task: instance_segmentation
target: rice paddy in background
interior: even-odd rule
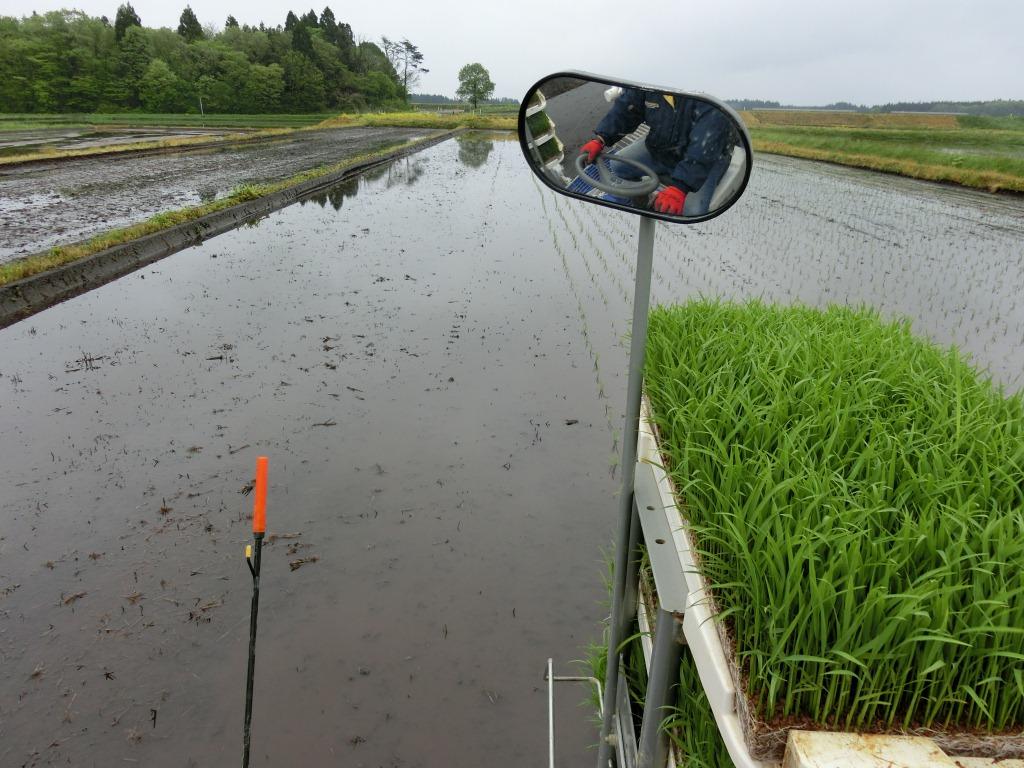
[[[867,168],[923,179],[948,182],[994,191],[1024,192],[1024,118],[992,118],[972,116],[918,114],[887,114],[816,111],[754,110],[741,113],[750,131],[755,150]]]

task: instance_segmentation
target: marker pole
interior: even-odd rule
[[[246,545],[246,561],[253,577],[253,591],[251,607],[250,630],[245,706],[243,768],[248,768],[250,755],[251,720],[254,678],[255,654],[260,581],[261,553],[265,532],[268,459],[264,455],[257,458],[254,494],[253,528],[254,545]]]

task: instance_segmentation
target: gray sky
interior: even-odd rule
[[[521,97],[530,84],[544,75],[561,69],[579,69],[687,90],[699,90],[725,98],[763,98],[798,104],[819,104],[837,101],[874,104],[891,101],[966,100],[1024,97],[1024,44],[1019,37],[1024,26],[1024,3],[1019,0],[869,0],[841,4],[823,0],[680,0],[642,3],[599,0],[566,3],[538,0],[494,3],[465,0],[397,0],[331,3],[337,19],[350,24],[357,38],[379,42],[380,36],[409,39],[423,51],[430,74],[424,75],[418,91],[453,95],[460,66],[477,60],[489,69],[499,96]],[[289,4],[267,0],[191,0],[200,22],[220,26],[230,12],[242,23],[282,25]],[[93,15],[115,16],[118,0],[4,0],[0,13],[19,16],[70,5]],[[186,0],[135,0],[133,4],[146,26],[175,26]],[[313,0],[291,8],[302,14]],[[315,0],[317,13],[330,0]]]

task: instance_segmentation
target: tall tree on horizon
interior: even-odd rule
[[[131,4],[127,3],[120,6],[118,8],[115,20],[115,38],[118,43],[122,40],[128,28],[132,26],[137,26],[141,27],[141,20]]]
[[[201,25],[192,9],[187,5],[180,15],[177,33],[190,43],[196,40],[204,38],[204,33]]]
[[[417,47],[407,39],[399,41],[393,41],[386,37],[382,37],[383,50],[385,55],[397,74],[407,98],[411,88],[415,87],[419,82],[420,74],[430,72],[423,66],[424,56]]]

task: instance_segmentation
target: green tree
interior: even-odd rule
[[[179,24],[177,28],[177,33],[189,43],[204,38],[204,33],[202,27],[190,6],[186,6],[179,19]]]
[[[293,12],[289,10],[286,17],[284,28],[286,31],[290,31],[294,29],[299,24],[299,20]]]
[[[289,51],[282,59],[284,82],[285,87],[282,96],[282,105],[286,111],[298,113],[322,111],[325,107],[325,84],[323,75],[307,56],[296,51]]]
[[[459,86],[456,92],[457,98],[470,102],[474,110],[478,108],[479,102],[487,99],[493,94],[495,86],[491,79],[488,71],[480,63],[470,63],[461,68],[458,74]]]
[[[127,30],[121,43],[115,67],[115,77],[108,84],[106,98],[124,106],[133,107],[140,107],[139,94],[139,84],[153,57],[150,44],[143,28],[139,26],[131,26]]]
[[[185,104],[185,92],[184,83],[171,69],[168,63],[159,58],[151,60],[139,83],[139,99],[142,107],[148,112],[163,113],[170,113],[183,111]]]
[[[292,30],[291,37],[292,41],[291,46],[294,50],[310,58],[313,58],[313,47],[311,35],[305,23],[301,23]]]
[[[115,28],[116,39],[119,43],[126,34],[128,28],[132,26],[141,27],[141,20],[130,3],[119,6],[116,16],[114,28]]]
[[[229,14],[225,22],[225,29],[232,28],[240,28],[237,20],[234,16]]]
[[[282,67],[277,64],[271,64],[267,66],[252,64],[242,93],[243,101],[247,110],[257,113],[272,113],[282,110],[282,97],[285,87],[284,73]]]
[[[386,37],[382,37],[383,51],[394,70],[407,96],[412,88],[418,84],[421,73],[426,73],[430,71],[423,66],[424,56],[417,47],[407,39],[400,41],[393,41]]]

